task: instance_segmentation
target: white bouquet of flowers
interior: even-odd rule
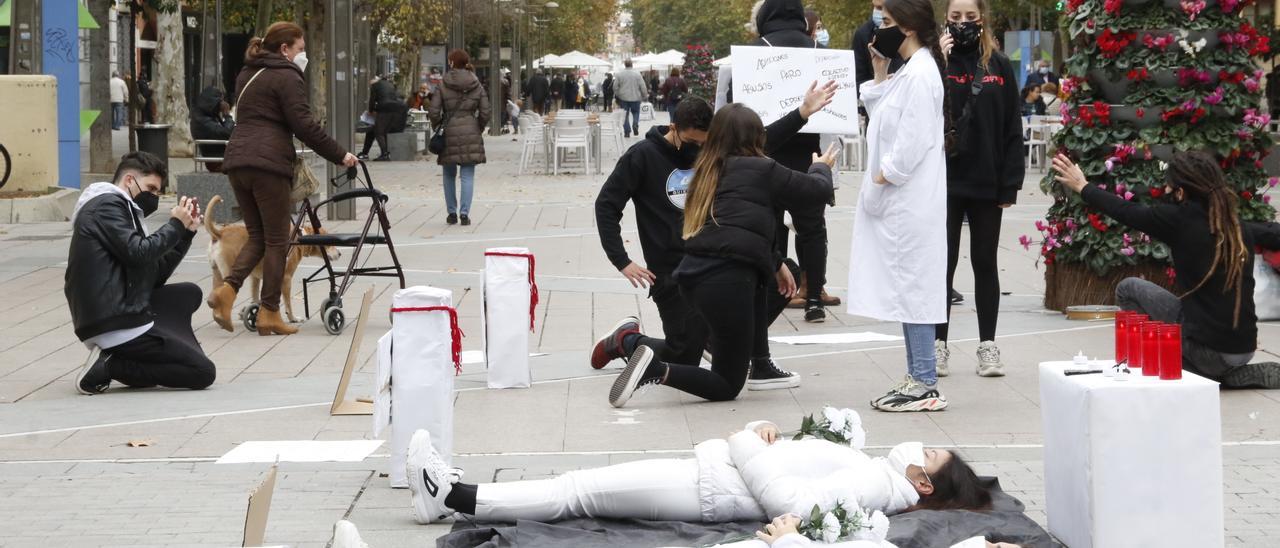
[[[860,415],[855,411],[848,408],[838,409],[827,405],[822,411],[820,416],[808,415],[803,418],[800,429],[793,439],[798,440],[806,436],[822,439],[835,443],[848,445],[856,450],[865,447],[865,432],[862,427]]]
[[[848,540],[864,540],[880,542],[886,538],[889,527],[889,520],[883,513],[877,510],[869,514],[860,507],[847,508],[843,502],[838,502],[834,508],[824,513],[816,504],[807,519],[804,520],[799,528],[799,533],[810,539],[828,544]]]

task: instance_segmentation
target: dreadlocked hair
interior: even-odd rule
[[[1222,292],[1234,291],[1235,302],[1232,328],[1238,327],[1242,301],[1243,275],[1250,253],[1245,244],[1237,212],[1237,197],[1228,187],[1223,173],[1217,161],[1207,154],[1200,152],[1186,152],[1177,154],[1172,158],[1166,175],[1169,185],[1175,189],[1183,189],[1187,198],[1202,204],[1207,211],[1210,231],[1214,238],[1214,256],[1208,272],[1200,282],[1179,298],[1183,298],[1201,289],[1220,268],[1227,279]]]

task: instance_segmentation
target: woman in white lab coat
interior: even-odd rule
[[[848,313],[902,323],[907,346],[908,376],[884,396],[872,402],[872,406],[883,411],[940,411],[948,404],[938,389],[934,348],[935,324],[946,323],[946,168],[944,146],[944,88],[941,74],[944,63],[930,0],[886,0],[884,20],[870,47],[875,80],[862,85],[861,97],[869,113],[868,141],[870,165],[860,190],[852,243]],[[890,60],[898,55],[907,61],[891,78],[886,72]]]

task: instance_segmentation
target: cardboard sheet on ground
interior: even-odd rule
[[[800,132],[805,133],[856,135],[860,130],[857,107],[857,92],[854,51],[842,50],[745,46],[731,46],[732,66],[733,100],[752,108],[767,126],[800,106],[809,86],[816,81],[820,84],[833,80],[837,82],[838,88],[832,103],[811,117]]]
[[[278,470],[278,464],[274,464],[269,470],[262,482],[251,491],[248,497],[248,502],[242,540],[242,547],[262,547],[265,536],[265,531]]]
[[[330,411],[331,415],[369,415],[374,413],[374,407],[372,402],[347,400],[346,395],[352,373],[354,371],[362,342],[374,288],[370,286],[363,295],[362,302],[354,333]]]
[[[383,440],[354,440],[332,441],[294,440],[292,441],[249,441],[241,444],[218,459],[217,464],[224,464],[286,462],[361,462],[382,444]]]
[[[769,341],[783,344],[796,345],[823,344],[852,344],[870,342],[891,342],[902,341],[904,337],[888,335],[874,332],[850,332],[848,333],[828,333],[812,335],[769,337]]]

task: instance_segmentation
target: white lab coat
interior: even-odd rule
[[[870,117],[868,130],[869,166],[861,186],[854,224],[848,286],[848,312],[854,315],[915,324],[937,324],[946,322],[946,165],[943,138],[943,81],[929,49],[921,47],[893,77],[881,83],[868,82],[859,90]],[[890,184],[876,184],[873,177],[881,171]]]

